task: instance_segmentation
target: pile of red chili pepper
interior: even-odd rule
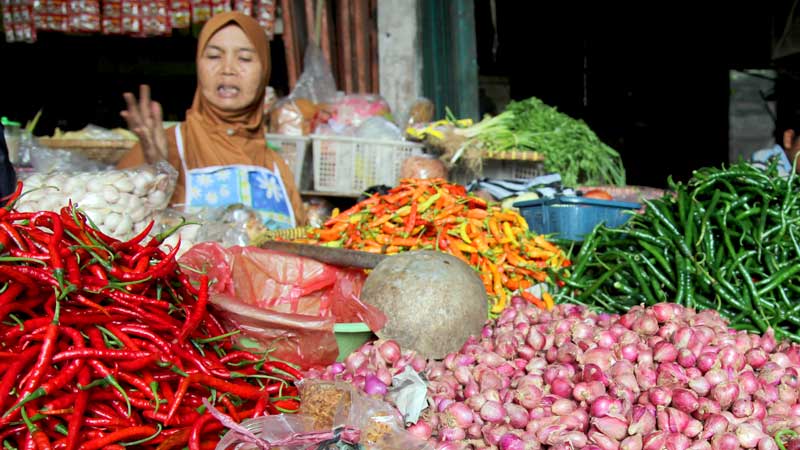
[[[490,315],[499,314],[508,304],[511,296],[517,294],[544,310],[552,308],[552,298],[546,294],[540,299],[525,290],[533,285],[550,280],[547,269],[565,267],[570,264],[561,250],[541,236],[530,232],[524,218],[514,211],[502,209],[466,192],[464,186],[447,183],[444,179],[405,179],[384,195],[375,194],[326,221],[323,228],[310,231],[309,237],[299,241],[377,253],[392,254],[408,250],[427,249],[447,252],[461,259],[478,271],[490,298]]]
[[[280,412],[294,412],[299,406],[295,382],[302,375],[286,363],[236,348],[230,338],[237,331],[227,332],[207,309],[208,279],[201,273],[199,286],[194,284],[176,261],[177,247],[166,253],[159,248],[164,236],[148,238],[150,227],[128,242],[116,241],[87,224],[87,218],[71,205],[56,212],[17,213],[11,206],[0,210],[0,367],[0,442],[4,448],[33,449],[119,449],[132,446],[136,448],[214,448],[223,427],[202,406],[204,397],[236,420]]]

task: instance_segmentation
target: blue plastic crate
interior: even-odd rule
[[[585,235],[590,233],[598,223],[603,222],[610,227],[618,227],[624,224],[630,217],[632,212],[641,208],[640,203],[603,200],[581,197],[565,196],[560,197],[522,201],[514,204],[528,224],[530,229],[540,234],[551,234],[557,238],[578,241],[582,241]]]

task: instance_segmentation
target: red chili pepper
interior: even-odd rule
[[[279,385],[269,385],[263,390],[248,384],[242,384],[225,381],[212,376],[197,374],[183,378],[176,393],[175,400],[170,409],[168,415],[168,423],[177,411],[183,398],[192,384],[198,384],[206,388],[213,388],[219,391],[230,393],[244,399],[257,399],[277,393],[279,390]]]
[[[198,354],[194,353],[192,350],[183,347],[177,343],[173,343],[170,347],[175,355],[188,362],[189,362],[205,375],[212,376],[211,368],[206,365],[208,361]]]
[[[118,306],[110,306],[106,308],[109,313],[115,313],[122,316],[137,319],[146,322],[155,329],[165,330],[174,332],[179,329],[179,325],[176,320],[169,316],[161,316],[150,313],[139,308],[126,308]]]
[[[59,332],[59,312],[58,303],[56,303],[56,311],[46,329],[39,355],[32,369],[28,372],[27,379],[20,393],[19,397],[23,399],[32,393],[41,383],[45,374],[49,367],[57,344],[57,340]],[[19,409],[14,409],[6,412],[0,420],[0,424],[8,423],[8,421],[13,419],[19,411]]]
[[[51,394],[62,388],[75,378],[79,371],[83,368],[84,361],[79,359],[70,362],[66,367],[62,369],[54,376],[43,383],[31,393],[24,396],[14,405],[10,411],[12,411],[32,401]]]
[[[13,427],[8,427],[6,430],[0,431],[0,443],[7,438],[11,437],[12,435],[21,433],[27,430],[27,428],[24,424]]]
[[[119,267],[112,267],[111,271],[111,275],[123,281],[141,281],[147,279],[158,279],[162,278],[177,267],[176,256],[180,246],[180,240],[165,258],[160,261],[148,271],[140,273],[126,272],[122,271]]]
[[[144,325],[126,323],[118,326],[121,332],[147,339],[151,341],[166,354],[169,360],[173,359],[169,344],[158,334],[149,329]]]
[[[2,379],[0,381],[0,411],[5,411],[5,406],[10,396],[11,389],[14,387],[16,378],[20,375],[20,373],[28,364],[40,351],[40,346],[34,346],[26,349],[18,355],[18,359],[11,363],[4,371]]]
[[[155,221],[150,221],[146,227],[138,234],[129,240],[127,241],[120,241],[112,243],[112,248],[118,252],[123,252],[132,249],[136,249],[139,245],[149,234],[154,227]]]
[[[30,415],[35,415],[35,410],[25,411],[29,409],[27,407],[23,409],[22,418],[29,431],[31,438],[35,444],[35,447],[39,450],[52,450],[52,446],[49,438],[45,432],[43,431],[29,419]]]
[[[65,313],[61,320],[62,323],[66,325],[91,325],[102,324],[114,321],[123,321],[129,315],[117,314],[108,314],[98,313],[94,311],[65,311]]]
[[[102,437],[84,443],[80,448],[82,450],[99,450],[117,442],[135,439],[139,439],[150,436],[156,433],[156,429],[151,426],[137,426],[123,429],[110,433]]]
[[[149,352],[140,351],[107,349],[89,348],[82,348],[80,349],[72,349],[66,350],[57,354],[52,358],[52,362],[57,363],[63,361],[69,361],[75,359],[93,359],[111,361],[118,361],[135,360],[139,358],[145,358],[151,355]]]
[[[241,420],[238,410],[228,396],[222,395],[219,400],[225,407],[228,413],[235,422],[239,423]]]
[[[169,425],[174,426],[192,425],[200,416],[196,411],[192,410],[186,411],[174,418],[170,419],[168,417],[167,413],[157,412],[159,413],[149,410],[145,410],[142,414],[144,417],[155,420],[167,426],[169,420]]]
[[[27,293],[31,296],[37,295],[41,289],[34,281],[31,277],[15,269],[19,266],[0,266],[0,276],[1,276],[15,282],[23,285],[28,291]]]
[[[80,268],[76,254],[69,254],[65,257],[65,261],[67,269],[67,278],[69,282],[77,288],[82,288]]]
[[[0,230],[6,233],[16,247],[24,251],[28,251],[28,245],[24,239],[14,227],[14,226],[9,223],[5,221],[0,221]]]
[[[263,370],[268,371],[272,371],[272,369],[277,369],[284,372],[289,374],[297,380],[301,380],[304,378],[301,372],[296,369],[288,364],[280,361],[268,361],[263,365]]]
[[[254,361],[259,361],[261,358],[257,355],[251,352],[247,351],[234,351],[223,356],[220,360],[221,363],[225,364],[241,360]]]
[[[31,225],[35,228],[44,218],[49,224],[52,229],[52,233],[47,242],[47,246],[50,257],[50,265],[53,271],[53,275],[58,282],[59,288],[64,286],[65,265],[61,256],[60,247],[63,236],[63,228],[57,214],[49,211],[42,211],[34,214],[31,220]]]
[[[0,217],[1,217],[9,212],[18,198],[19,198],[22,192],[23,186],[22,180],[17,182],[15,189],[13,193],[0,199],[4,206],[2,211],[0,211]]]
[[[200,278],[200,287],[196,302],[191,309],[191,313],[185,322],[181,330],[178,338],[178,342],[183,342],[197,329],[206,313],[206,309],[208,298],[208,276],[204,274]]]
[[[137,372],[153,366],[159,359],[158,355],[154,353],[150,353],[148,357],[133,360],[131,361],[118,362],[117,367],[121,370],[129,372]]]
[[[189,450],[200,450],[201,439],[203,432],[204,427],[211,421],[216,419],[209,414],[201,417],[192,425],[191,431],[189,435],[188,446]]]
[[[80,436],[80,430],[85,420],[84,416],[88,405],[89,393],[87,390],[78,390],[74,400],[73,413],[70,417],[68,423],[68,432],[66,441],[65,450],[74,450],[77,446],[78,440]],[[78,374],[78,384],[84,386],[90,383],[90,373],[88,369],[84,367]]]
[[[106,282],[108,281],[108,277],[106,271],[100,265],[95,263],[88,266],[87,268],[89,272],[97,278]]]
[[[147,305],[154,306],[164,310],[168,310],[173,306],[168,302],[155,299],[145,296],[117,290],[108,290],[107,295],[115,300],[122,302],[126,305],[137,307],[136,303],[141,303]]]
[[[69,394],[64,394],[49,401],[42,406],[42,409],[47,410],[53,410],[62,409],[67,407],[73,405],[75,401],[76,393],[67,393]]]

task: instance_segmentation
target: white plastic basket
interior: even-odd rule
[[[308,150],[311,143],[311,138],[306,136],[293,136],[277,134],[265,134],[265,139],[267,143],[267,147],[279,153],[292,171],[294,176],[295,184],[299,190],[306,190],[310,189],[312,183],[310,154]]]
[[[397,184],[403,161],[409,157],[423,154],[423,145],[402,141],[393,141],[314,135],[312,139],[313,155],[314,190],[324,192],[332,192],[352,194],[359,194],[371,186],[380,185],[393,186]]]

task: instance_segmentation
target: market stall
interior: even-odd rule
[[[626,186],[619,156],[584,125],[533,99],[511,105],[507,112],[478,123],[422,115],[400,128],[379,96],[338,96],[328,103],[295,93],[273,105],[268,143],[282,155],[315,192],[363,194],[345,208],[322,209],[310,226],[283,230],[246,208],[234,206],[186,211],[168,204],[176,177],[173,168],[155,165],[123,170],[112,167],[84,147],[31,138],[19,188],[0,211],[0,363],[0,440],[5,448],[308,448],[334,445],[388,449],[677,449],[796,448],[800,443],[798,298],[798,180],[743,164],[699,169],[688,183],[672,183],[669,192]],[[452,179],[461,167],[480,172],[472,160],[488,153],[537,164],[537,172],[525,178],[482,174],[466,183]]]

